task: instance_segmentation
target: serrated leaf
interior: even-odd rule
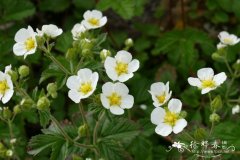
[[[40,111],[39,109],[38,113],[39,113],[40,122],[41,126],[45,128],[47,124],[48,126],[50,119],[50,112],[48,111]]]

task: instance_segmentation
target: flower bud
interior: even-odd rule
[[[187,114],[187,112],[185,111],[181,111],[179,116],[182,118],[186,118]]]
[[[82,137],[86,136],[87,130],[87,125],[85,124],[83,125],[81,125],[78,129],[78,134],[81,138]]]
[[[3,118],[8,119],[9,119],[13,116],[12,115],[11,109],[10,111],[8,107],[4,107],[3,110]]]
[[[17,140],[16,138],[12,138],[10,141],[11,144],[15,144]]]
[[[21,78],[23,78],[29,75],[29,67],[25,65],[23,65],[19,67],[18,71]]]
[[[224,57],[220,55],[216,52],[212,54],[212,59],[218,62],[224,62]]]
[[[12,78],[10,79],[14,82],[16,82],[18,78],[18,76],[17,72],[16,72],[12,70],[8,71],[7,74]]]
[[[211,109],[212,111],[216,111],[220,109],[222,106],[222,100],[220,95],[216,96],[213,100],[210,105],[211,105]]]
[[[100,57],[103,62],[104,62],[107,57],[110,56],[111,56],[111,52],[109,50],[103,49],[100,53]]]
[[[233,64],[233,68],[238,71],[240,71],[240,59],[239,59]]]
[[[76,59],[77,57],[77,53],[75,48],[69,48],[65,56],[67,60],[71,61],[72,60]]]
[[[49,83],[47,86],[47,90],[49,94],[50,94],[52,98],[56,98],[57,96],[57,87],[56,83]]]
[[[83,158],[75,154],[72,155],[72,160],[85,160]]]
[[[20,103],[21,109],[24,110],[30,110],[28,109],[32,108],[33,104],[32,100],[28,98],[26,98],[22,99],[22,101]]]
[[[44,96],[45,97],[42,97],[38,100],[37,105],[37,109],[39,110],[43,110],[41,111],[45,110],[48,110],[50,106],[50,102],[48,98]]]
[[[129,38],[125,40],[125,43],[126,47],[130,48],[131,47],[133,46],[133,42],[132,38]]]
[[[6,152],[6,156],[8,157],[12,157],[13,153],[14,152],[10,149],[9,148]]]
[[[83,50],[86,49],[91,50],[93,46],[93,45],[91,41],[92,40],[90,40],[86,38],[84,39],[83,39],[80,41],[80,45]]]
[[[17,114],[21,112],[21,110],[20,105],[15,105],[17,106],[14,106],[13,110],[14,114]]]
[[[218,114],[214,113],[213,112],[210,116],[210,122],[219,122],[220,118],[220,116]]]

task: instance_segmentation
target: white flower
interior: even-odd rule
[[[157,107],[152,111],[151,116],[151,122],[158,126],[155,128],[155,132],[160,135],[164,136],[168,136],[172,131],[176,134],[181,132],[187,125],[187,121],[179,116],[182,106],[182,104],[180,100],[178,99],[171,99],[168,104],[168,108],[166,109],[160,108],[162,107]]]
[[[98,73],[97,72],[93,72],[89,69],[87,68],[83,68],[85,69],[80,69],[77,74],[78,75],[70,76],[67,80],[66,86],[70,89],[68,93],[69,98],[76,103],[78,103],[82,100],[80,99],[84,99],[90,96],[95,91],[99,77]]]
[[[13,84],[10,76],[6,73],[4,73],[0,71],[0,99],[4,104],[8,102],[11,98],[12,97],[14,92],[13,88]]]
[[[172,147],[174,147],[180,149],[182,148],[183,143],[178,142],[174,142],[172,145]]]
[[[84,26],[83,24],[78,23],[76,24],[75,24],[71,31],[72,35],[74,40],[78,40],[82,34],[83,33],[87,30]]]
[[[165,84],[161,82],[156,82],[158,83],[153,83],[150,88],[150,91],[149,91],[152,96],[153,102],[154,100],[153,104],[156,108],[157,107],[164,105],[170,98],[172,93],[172,91],[169,91],[169,82],[166,83],[166,86]]]
[[[16,42],[13,47],[13,51],[15,55],[20,56],[24,56],[25,59],[27,55],[34,54],[36,50],[37,46],[36,37],[35,39],[36,34],[33,30],[31,26],[27,26],[29,27],[27,29],[23,28],[19,30],[18,31],[15,35],[15,37],[14,39]]]
[[[104,63],[104,66],[108,77],[114,81],[119,80],[117,81],[124,82],[133,77],[133,72],[137,71],[139,67],[139,61],[135,59],[133,60],[132,61],[132,56],[129,52],[122,50],[120,51],[118,51],[115,57],[107,57]]]
[[[62,34],[63,32],[63,30],[62,29],[57,27],[57,26],[53,24],[48,24],[50,25],[44,25],[42,26],[42,30],[37,29],[38,35],[39,36],[43,36],[44,34],[48,36],[49,37],[54,38]]]
[[[84,17],[84,21],[83,19],[82,24],[88,29],[94,29],[99,28],[103,26],[107,23],[107,18],[105,15],[103,18],[102,12],[97,10],[93,10],[91,11],[89,10],[85,12],[83,16]]]
[[[232,110],[232,114],[235,114],[240,112],[240,106],[238,105],[237,105],[233,107]]]
[[[218,36],[220,40],[223,45],[233,45],[237,44],[240,40],[237,36],[233,34],[229,34],[229,33],[225,31],[221,31],[223,32],[220,32]]]
[[[240,64],[240,59],[237,59],[236,63],[239,64]]]
[[[117,83],[107,82],[102,87],[102,93],[100,96],[101,101],[103,106],[107,109],[110,109],[111,113],[112,113],[116,115],[120,115],[124,114],[124,109],[129,109],[133,107],[134,102],[134,98],[133,96],[128,94],[129,93],[129,89],[128,88],[125,84],[118,82]]]
[[[194,78],[192,77],[188,78],[188,82],[190,85],[198,87],[201,91],[202,94],[205,94],[215,89],[223,83],[227,78],[227,77],[225,73],[226,72],[222,72],[218,74],[214,75],[214,72],[212,68],[203,68],[199,70],[198,70],[197,74],[198,78]]]
[[[217,49],[220,49],[225,47],[228,46],[220,42],[221,43],[217,44]]]

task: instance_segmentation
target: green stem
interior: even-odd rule
[[[82,118],[84,125],[88,126],[87,127],[87,137],[89,140],[90,142],[90,135],[89,126],[85,115],[83,106],[81,102],[79,104],[79,108]]]
[[[214,126],[214,122],[211,123],[211,128],[209,134],[209,138],[211,136]]]
[[[97,134],[98,128],[103,117],[104,117],[105,113],[106,112],[102,112],[97,122],[96,123],[93,134],[93,145],[96,145],[97,143],[97,137],[98,135]]]
[[[210,104],[212,101],[212,97],[210,92],[208,93]]]
[[[67,75],[71,75],[71,74],[59,61],[53,56],[49,53],[46,53],[47,57],[49,57],[61,70]]]
[[[227,58],[224,58],[224,61],[231,75],[232,76],[233,76],[233,72],[227,60]]]

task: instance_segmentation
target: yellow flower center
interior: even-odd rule
[[[121,105],[121,98],[122,100],[121,96],[114,92],[115,93],[113,93],[109,96],[107,97],[109,101],[111,107],[112,106],[117,106]]]
[[[91,91],[92,91],[93,88],[92,87],[91,82],[84,82],[86,83],[82,83],[79,89],[80,93],[81,92],[85,95],[89,93]]]
[[[164,123],[168,124],[172,126],[175,126],[176,122],[178,119],[178,114],[174,113],[175,112],[166,111],[166,114],[164,118]]]
[[[227,44],[234,42],[233,41],[233,40],[229,38],[225,38],[224,40],[223,38],[223,42]]]
[[[89,20],[88,18],[88,22],[92,25],[95,26],[99,26],[99,19],[94,18],[90,18]]]
[[[122,75],[123,74],[127,74],[128,72],[128,64],[121,62],[117,62],[117,64],[115,68],[116,73],[117,71],[118,76]]]
[[[166,97],[165,93],[159,96],[156,96],[159,102],[159,103],[163,103],[165,101]]]
[[[203,80],[202,83],[202,88],[214,88],[216,86],[215,82],[211,79],[209,80]]]
[[[4,81],[0,81],[0,92],[2,95],[7,91],[5,90],[9,89],[9,87],[6,80],[2,80]]]
[[[31,37],[27,39],[24,44],[25,44],[25,47],[27,51],[28,51],[32,50],[35,46],[35,42],[33,38]]]

